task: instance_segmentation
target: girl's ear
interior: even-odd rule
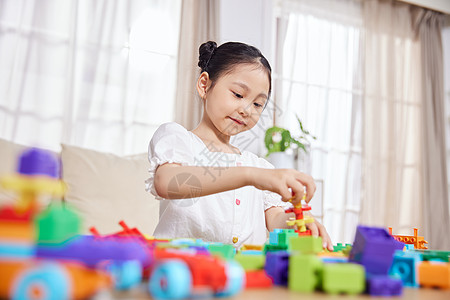
[[[209,74],[206,72],[202,72],[199,77],[197,83],[197,90],[201,99],[204,99],[205,95],[206,97],[207,89],[210,84]]]

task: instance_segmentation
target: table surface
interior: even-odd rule
[[[217,299],[250,300],[274,300],[292,300],[297,299],[302,300],[341,299],[339,300],[348,299],[354,300],[363,299],[382,299],[384,300],[391,299],[391,297],[373,297],[369,295],[331,295],[319,292],[308,294],[289,291],[287,288],[279,287],[275,287],[267,289],[247,289],[234,297],[228,298],[214,298]],[[402,297],[392,297],[393,300],[402,299],[415,300],[422,299],[426,300],[430,299],[435,300],[450,300],[450,290],[445,290],[425,288],[404,288]],[[152,299],[142,286],[129,292],[113,292],[113,299]]]

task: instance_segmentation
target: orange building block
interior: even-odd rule
[[[23,240],[27,241],[34,242],[35,237],[34,224],[32,223],[23,222],[5,221],[0,221],[0,238],[4,239],[13,240]]]
[[[428,247],[424,245],[429,243],[423,239],[425,238],[421,236],[418,236],[418,229],[414,227],[414,236],[412,236],[392,235],[392,229],[393,228],[389,227],[389,234],[393,236],[396,240],[405,244],[413,244],[415,249],[428,249]]]
[[[74,263],[64,263],[60,265],[65,269],[70,280],[70,299],[85,299],[90,297],[100,290],[111,287],[113,282],[110,276],[106,272],[93,269],[87,268],[80,264]],[[26,270],[39,268],[41,262],[37,261],[17,260],[19,261],[6,261],[0,262],[0,298],[5,299],[10,298],[10,293],[16,282]]]
[[[450,289],[450,263],[434,262],[424,261],[426,262],[421,262],[418,266],[419,281],[419,285],[426,287],[435,287],[445,289]]]

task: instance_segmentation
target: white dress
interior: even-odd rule
[[[246,186],[238,189],[195,198],[175,200],[167,200],[158,196],[155,190],[153,182],[154,174],[157,167],[167,162],[190,166],[226,167],[247,166],[266,168],[274,168],[270,163],[248,151],[243,151],[239,154],[235,154],[220,152],[211,152],[200,138],[180,125],[172,122],[161,125],[155,133],[149,145],[150,177],[146,182],[146,189],[152,193],[160,201],[160,209],[159,222],[154,232],[155,238],[199,238],[208,242],[219,242],[231,244],[238,248],[244,244],[263,244],[266,240],[265,210],[275,206],[288,207],[288,203],[283,202],[278,194],[268,191],[259,190],[252,186]],[[176,191],[178,186],[185,184],[190,186],[192,192],[200,188],[198,179],[188,174],[181,174],[169,182],[169,190]],[[213,180],[219,180],[213,174],[209,173]]]

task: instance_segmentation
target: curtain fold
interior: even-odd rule
[[[421,154],[421,129],[423,125],[421,115],[422,104],[420,98],[420,73],[419,46],[414,40],[414,34],[411,24],[411,14],[409,5],[392,1],[364,1],[365,41],[365,84],[363,112],[363,187],[360,222],[365,224],[392,227],[395,235],[399,232],[412,233],[414,227],[423,229],[423,217],[421,208],[423,201],[422,189],[423,183]]]
[[[219,0],[184,0],[182,3],[178,54],[176,98],[174,107],[175,111],[175,121],[182,125],[189,130],[194,129],[201,119],[202,113],[202,104],[195,89],[196,82],[199,75],[198,60],[198,50],[200,45],[209,40],[218,41],[219,17]]]
[[[393,227],[394,234],[413,235],[413,228],[419,228],[419,235],[423,235],[433,249],[441,249],[448,248],[449,215],[445,152],[444,122],[443,73],[442,66],[443,62],[442,45],[440,38],[441,18],[439,14],[428,10],[390,0],[364,1],[365,43],[365,73],[363,155],[363,187],[360,222],[366,224]]]
[[[433,249],[450,249],[450,239],[447,234],[450,230],[446,161],[444,102],[443,66],[443,53],[441,35],[441,29],[444,22],[444,15],[439,13],[415,7],[413,11],[413,27],[420,44],[420,51],[422,75],[421,79],[423,108],[422,112],[424,125],[422,129],[423,139],[422,147],[423,155],[423,178],[424,182],[423,197],[424,229],[424,233]]]

